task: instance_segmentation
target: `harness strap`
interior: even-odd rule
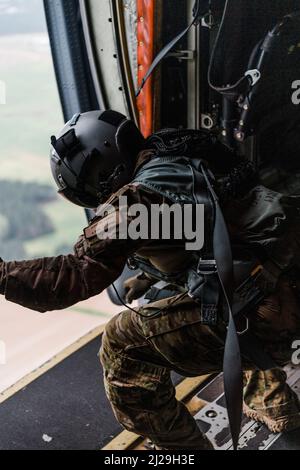
[[[203,16],[202,8],[201,6],[202,0],[196,0],[193,10],[193,19],[189,26],[180,33],[169,43],[161,50],[152,63],[149,69],[146,74],[142,80],[141,84],[136,94],[136,98],[139,96],[147,81],[150,77],[156,68],[172,49],[176,46],[179,41],[185,37],[193,26],[197,26],[199,24],[200,20]]]
[[[238,335],[232,310],[234,287],[233,260],[231,244],[227,227],[217,196],[211,184],[207,169],[202,161],[195,162],[199,169],[195,169],[195,180],[196,186],[195,191],[197,199],[197,187],[201,179],[201,172],[205,179],[207,186],[215,207],[215,221],[213,231],[213,240],[214,254],[218,276],[227,306],[228,322],[228,332],[225,345],[223,368],[224,376],[224,387],[229,420],[234,449],[237,450],[241,426],[243,401],[243,378],[241,354]]]
[[[270,370],[277,366],[271,358],[264,350],[259,340],[246,327],[245,334],[241,335],[237,332],[236,321],[241,313],[239,309],[233,311],[234,299],[234,277],[233,260],[231,244],[227,226],[219,202],[218,198],[212,186],[208,172],[203,162],[195,161],[199,169],[195,171],[195,180],[196,184],[195,193],[197,199],[197,181],[199,182],[204,179],[199,176],[201,171],[206,181],[210,194],[215,206],[215,222],[213,232],[214,255],[219,279],[226,303],[228,316],[228,331],[225,344],[223,368],[224,376],[224,387],[231,433],[233,442],[234,449],[236,450],[238,446],[242,419],[243,397],[243,378],[241,350],[245,356],[250,358],[261,370]],[[271,285],[274,285],[275,280],[279,277],[280,271],[273,272]],[[264,297],[262,293],[258,292],[254,296],[256,303],[258,298]],[[266,268],[262,272],[266,274]],[[249,307],[249,298],[247,303]]]

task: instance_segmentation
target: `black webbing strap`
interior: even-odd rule
[[[189,26],[180,33],[169,43],[161,50],[152,63],[149,69],[144,77],[140,86],[136,94],[136,98],[139,96],[147,81],[150,77],[156,68],[160,63],[167,55],[179,42],[179,41],[185,37],[193,26],[197,26],[204,13],[203,12],[203,0],[196,0],[193,10],[193,19]],[[205,0],[206,5],[207,1]]]
[[[248,330],[245,334],[240,336],[237,331],[235,319],[238,318],[238,312],[233,312],[233,301],[235,288],[232,249],[228,230],[219,201],[210,181],[210,177],[204,163],[200,161],[201,176],[196,169],[195,175],[196,185],[198,181],[203,181],[202,175],[204,176],[209,192],[214,203],[215,211],[215,222],[213,232],[213,239],[214,255],[219,279],[227,306],[228,316],[228,331],[225,344],[223,368],[224,378],[224,387],[229,421],[234,449],[236,450],[238,446],[242,420],[243,398],[243,376],[241,352],[255,364],[260,370],[270,370],[277,366],[270,356],[264,350],[259,339]],[[199,166],[199,161],[195,167]]]
[[[243,378],[241,354],[238,335],[232,311],[232,306],[234,291],[234,279],[233,260],[231,244],[227,227],[217,196],[210,181],[210,177],[204,163],[199,160],[196,164],[200,170],[195,170],[196,195],[197,193],[197,188],[204,177],[215,208],[215,220],[213,230],[213,242],[214,256],[217,268],[217,272],[226,303],[228,314],[228,332],[225,345],[223,369],[224,375],[224,387],[228,413],[230,427],[234,448],[237,450],[241,426],[243,401]]]

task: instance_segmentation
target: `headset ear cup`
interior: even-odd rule
[[[133,121],[127,120],[121,124],[116,134],[116,145],[120,154],[124,155],[124,157],[130,161],[135,160],[140,151],[144,149],[146,141],[137,127]]]

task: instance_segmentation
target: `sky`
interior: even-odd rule
[[[41,7],[42,0],[0,0],[0,35],[18,34],[40,32],[44,32],[46,29],[44,13]]]

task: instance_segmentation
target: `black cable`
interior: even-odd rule
[[[244,76],[238,80],[235,84],[226,86],[217,86],[213,85],[211,77],[212,75],[212,70],[214,63],[216,53],[220,40],[224,25],[225,21],[228,11],[230,0],[226,0],[226,2],[224,8],[223,14],[219,28],[218,34],[214,45],[210,61],[208,73],[208,83],[211,88],[215,91],[222,93],[223,92],[227,92],[232,91],[239,87],[244,81],[248,80],[249,79],[245,76]]]
[[[115,284],[112,284],[112,286],[118,299],[123,306],[127,309],[141,316],[144,316],[141,313],[127,305],[123,300],[116,287]]]

